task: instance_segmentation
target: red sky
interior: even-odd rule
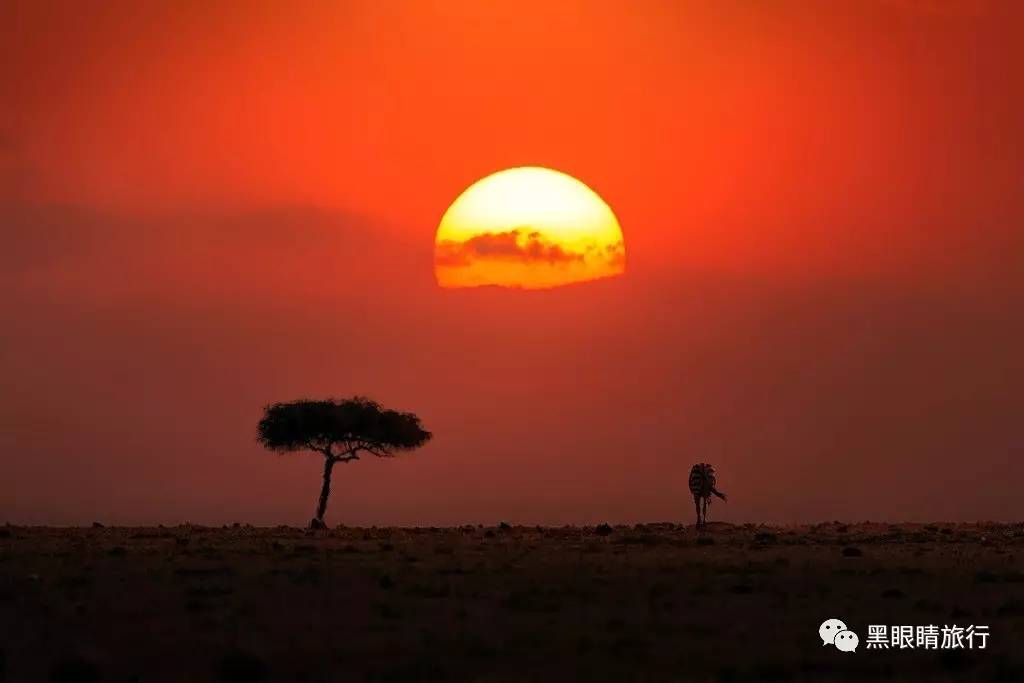
[[[712,514],[733,521],[1021,518],[1024,314],[1024,98],[1017,65],[1024,62],[1017,3],[872,0],[853,2],[518,2],[107,3],[7,2],[0,9],[0,216],[0,367],[6,389],[0,393],[0,522],[41,523],[305,522],[315,503],[320,468],[315,456],[265,454],[254,441],[262,405],[301,396],[365,394],[420,415],[437,436],[428,447],[403,459],[338,467],[327,521],[354,524],[551,523],[690,519],[684,481],[693,461],[712,460],[731,499]],[[502,167],[546,165],[584,180],[612,206],[625,233],[629,270],[622,278],[543,292],[438,290],[430,262],[434,231],[446,207],[468,184]]]

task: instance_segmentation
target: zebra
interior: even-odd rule
[[[707,520],[707,510],[712,494],[726,501],[726,495],[716,489],[716,474],[713,466],[708,463],[698,463],[692,467],[689,477],[689,489],[694,499],[697,517],[697,528],[705,527]]]

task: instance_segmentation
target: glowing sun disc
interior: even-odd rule
[[[451,204],[438,227],[435,244],[435,272],[439,286],[452,288],[492,285],[530,289],[545,288],[617,275],[625,271],[625,248],[620,226],[609,206],[588,186],[567,174],[541,167],[517,167],[497,172],[474,183]]]

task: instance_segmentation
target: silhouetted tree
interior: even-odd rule
[[[391,457],[398,452],[412,450],[424,445],[433,435],[422,428],[420,420],[416,415],[382,408],[379,404],[367,398],[359,396],[343,400],[301,400],[267,406],[258,426],[258,440],[265,448],[280,452],[311,450],[322,454],[325,459],[322,488],[315,514],[310,524],[310,528],[325,528],[323,520],[329,495],[332,470],[336,463],[357,460],[362,452],[381,457]]]

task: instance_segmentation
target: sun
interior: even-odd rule
[[[497,172],[474,183],[453,202],[444,215],[438,228],[435,243],[435,269],[438,285],[447,288],[475,287],[488,285],[528,289],[539,289],[619,275],[625,271],[625,250],[622,232],[614,213],[601,197],[582,182],[564,173],[543,167],[516,167]]]

